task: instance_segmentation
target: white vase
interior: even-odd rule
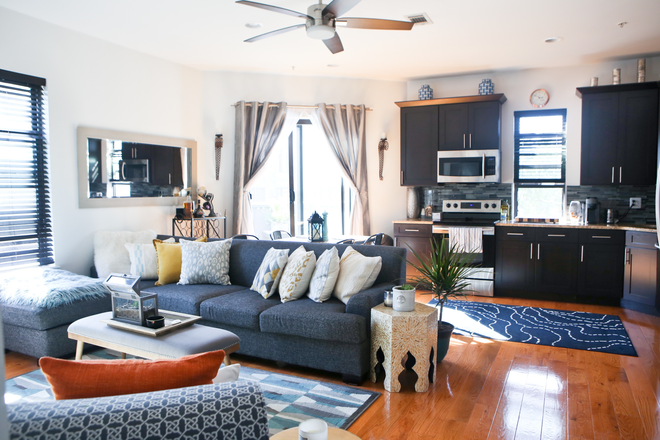
[[[420,204],[419,200],[418,193],[415,187],[407,187],[407,218],[412,219],[419,218],[420,214]]]
[[[392,306],[394,311],[401,312],[410,312],[414,311],[415,307],[415,289],[409,290],[401,290],[399,285],[392,289],[393,295],[393,302]]]

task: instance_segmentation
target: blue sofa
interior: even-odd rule
[[[382,256],[382,268],[373,286],[355,295],[345,304],[334,297],[323,303],[317,303],[306,297],[283,304],[278,295],[265,300],[258,292],[248,290],[264,256],[271,247],[294,250],[302,245],[298,242],[234,239],[230,251],[230,285],[176,285],[154,286],[155,281],[142,281],[141,289],[158,294],[159,308],[202,316],[201,324],[221,328],[237,334],[242,341],[238,353],[342,374],[345,382],[360,382],[370,368],[370,324],[371,308],[383,302],[383,292],[405,279],[405,249],[390,246],[354,245],[354,249],[366,256]],[[314,251],[318,259],[324,250],[337,246],[340,258],[347,246],[322,243],[304,243],[305,249]],[[164,240],[170,236],[158,236]]]
[[[16,403],[7,405],[10,439],[41,439],[48,438],[70,440],[97,438],[102,439],[224,439],[265,440],[269,438],[268,420],[263,393],[258,383],[246,381],[234,382],[145,393],[87,399]]]

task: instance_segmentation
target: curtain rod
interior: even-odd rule
[[[319,105],[287,105],[288,108],[303,109],[317,109]],[[325,107],[334,109],[335,107],[332,105],[328,105]],[[279,105],[275,104],[270,104],[269,107],[276,107]],[[373,109],[371,108],[365,108],[366,111],[373,111]],[[252,106],[251,102],[244,105],[248,106]],[[230,105],[235,107],[239,104],[232,104]],[[347,107],[344,105],[342,105],[342,109],[343,108]]]

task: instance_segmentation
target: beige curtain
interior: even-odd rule
[[[353,203],[350,227],[350,235],[370,235],[370,216],[369,211],[365,131],[366,110],[364,105],[357,106],[334,104],[330,106],[323,104],[318,104],[318,109],[312,115],[313,122],[322,128],[338,161],[345,176],[351,184],[357,195]]]
[[[287,109],[287,103],[252,102],[247,105],[244,100],[236,104],[235,159],[233,217],[233,234],[255,234],[254,225],[249,194],[249,189],[254,182],[254,178],[262,168],[281,134],[286,119]]]

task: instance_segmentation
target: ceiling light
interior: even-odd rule
[[[549,37],[544,40],[544,42],[549,43],[555,43],[560,41],[563,39],[560,37]]]
[[[337,64],[328,64],[327,67],[331,68],[335,68],[340,66]]]
[[[246,23],[245,25],[247,28],[254,29],[262,27],[262,24],[257,22],[254,22],[250,23]]]
[[[307,34],[310,38],[324,40],[328,39],[333,38],[335,34],[335,30],[332,26],[326,25],[320,24],[322,25],[313,25],[306,28]]]

